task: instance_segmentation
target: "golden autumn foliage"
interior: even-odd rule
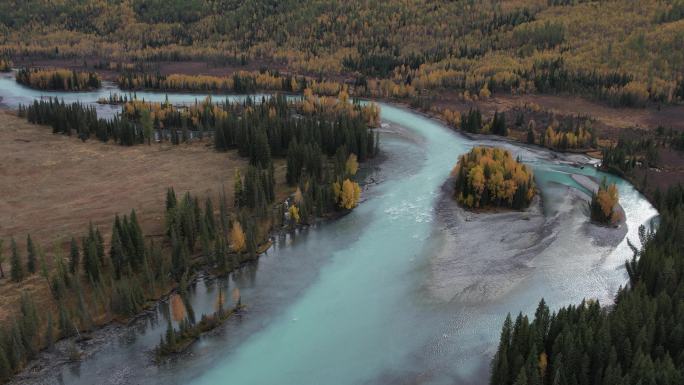
[[[340,187],[339,182],[334,182],[333,186],[333,190],[338,201],[339,207],[345,209],[350,210],[357,206],[360,199],[361,190],[359,184],[349,179],[345,179]]]
[[[356,154],[351,154],[349,155],[345,164],[345,171],[347,175],[352,176],[356,175],[356,174],[358,170],[359,166]]]
[[[290,218],[293,222],[297,224],[299,223],[301,219],[299,210],[297,206],[293,204],[289,207],[288,211],[290,216]]]
[[[201,61],[238,66],[256,63],[312,76],[309,86],[318,93],[333,96],[342,90],[342,82],[329,80],[343,73],[363,79],[358,85],[367,96],[409,98],[430,89],[468,90],[470,95],[484,97],[490,92],[568,91],[574,93],[589,93],[604,98],[637,102],[644,97],[655,101],[670,102],[684,99],[681,89],[684,60],[681,54],[681,39],[684,28],[678,9],[672,1],[648,0],[636,1],[543,1],[535,0],[454,2],[388,1],[379,6],[374,2],[347,2],[332,0],[315,0],[307,3],[283,2],[277,7],[260,7],[251,2],[238,2],[218,13],[215,2],[205,1],[166,2],[163,7],[139,7],[139,1],[62,0],[58,2],[36,1],[29,7],[0,4],[0,13],[13,23],[2,25],[0,51],[7,56],[64,59],[95,57],[107,68],[130,70],[130,63],[162,61]],[[300,78],[280,79],[266,71],[252,73],[245,81],[256,86],[276,90],[302,90],[305,86]],[[194,87],[237,89],[229,77],[221,80],[198,78],[189,82]],[[546,75],[561,74],[562,90],[553,90],[545,83]],[[596,74],[606,80],[585,88]],[[557,62],[558,67],[547,71],[543,63]],[[618,81],[609,80],[614,74],[624,78]],[[186,81],[174,78],[170,83]]]
[[[233,251],[239,253],[243,252],[246,248],[246,236],[239,221],[235,221],[232,226],[230,234],[230,246]]]
[[[598,190],[592,195],[592,199],[590,205],[591,219],[599,223],[606,224],[616,224],[621,218],[620,214],[616,209],[619,202],[619,192],[615,183],[609,183],[604,179],[599,186]]]
[[[295,204],[300,205],[304,204],[304,199],[303,194],[299,186],[297,188],[294,195],[294,200]]]
[[[540,137],[538,142],[540,145],[555,149],[563,150],[574,149],[583,149],[592,147],[594,137],[592,131],[583,126],[579,126],[576,130],[566,132],[555,129],[553,125],[549,125]]]
[[[447,124],[453,127],[460,127],[461,121],[461,116],[459,112],[457,111],[453,111],[447,108],[445,108],[442,112],[442,118],[445,120]]]
[[[170,304],[172,319],[177,322],[184,320],[187,314],[185,305],[180,295],[174,293],[170,297]]]
[[[179,74],[161,75],[154,75],[146,73],[126,73],[119,76],[118,82],[123,89],[137,90],[144,89],[150,89],[174,91],[211,91],[232,92],[277,91],[299,92],[308,79],[301,76],[299,82],[295,77],[283,75],[277,73],[254,71],[237,71],[229,76],[194,75]],[[328,95],[337,95],[343,85],[333,82],[318,82],[310,80],[310,86],[318,93]]]
[[[324,115],[346,115],[352,118],[362,116],[369,127],[377,127],[380,123],[380,108],[375,102],[370,102],[363,105],[356,104],[349,100],[349,96],[345,89],[338,94],[338,97],[320,96],[311,88],[307,88],[303,90],[303,97],[301,100],[294,102],[294,107],[301,113],[307,115],[319,114]]]
[[[218,104],[214,103],[209,95],[201,101],[195,101],[195,103],[187,106],[179,107],[173,105],[167,102],[151,102],[135,99],[128,100],[123,103],[122,114],[127,118],[135,121],[140,120],[145,112],[149,112],[151,120],[157,123],[158,128],[164,128],[164,124],[169,118],[180,119],[185,119],[190,127],[196,128],[206,118],[210,118],[214,120],[224,119],[228,116],[228,112]],[[180,116],[173,116],[178,113]]]
[[[469,208],[482,208],[492,206],[498,206],[521,209],[529,205],[536,192],[532,171],[525,165],[513,159],[508,151],[498,148],[475,147],[468,153],[461,156],[452,173],[455,178],[455,192],[458,202]]]
[[[548,357],[546,353],[547,352],[543,352],[539,355],[538,366],[540,372],[540,376],[541,378],[545,378],[546,373],[548,365]]]
[[[99,88],[101,84],[100,78],[96,73],[75,71],[64,69],[30,69],[22,68],[16,74],[16,81],[21,84],[34,88],[44,90],[53,90],[76,91],[90,90]]]

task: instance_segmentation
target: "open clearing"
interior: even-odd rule
[[[0,239],[5,239],[6,254],[10,237],[15,236],[22,251],[28,233],[45,248],[55,241],[66,241],[72,236],[83,236],[90,221],[101,228],[106,238],[115,214],[128,214],[134,207],[147,236],[162,233],[166,189],[173,186],[178,196],[188,191],[202,199],[210,195],[218,209],[217,196],[223,185],[228,199],[232,203],[233,183],[236,168],[245,169],[247,159],[239,158],[236,151],[221,153],[214,151],[210,141],[174,146],[167,144],[139,145],[127,147],[90,140],[84,143],[73,137],[52,134],[49,127],[31,125],[9,112],[0,111]],[[285,165],[280,160],[276,165],[276,181],[280,187],[284,183]]]

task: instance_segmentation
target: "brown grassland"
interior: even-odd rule
[[[112,220],[117,213],[123,215],[135,209],[144,232],[149,237],[161,237],[163,233],[166,188],[173,187],[179,195],[188,192],[202,199],[209,196],[216,202],[219,192],[223,186],[230,206],[233,200],[233,182],[236,168],[243,173],[247,166],[247,160],[238,156],[236,151],[221,153],[215,151],[208,141],[173,146],[169,144],[125,147],[91,140],[84,143],[73,137],[52,134],[50,128],[30,124],[8,111],[0,111],[0,210],[0,238],[5,240],[3,253],[6,261],[2,268],[9,276],[9,238],[15,236],[22,258],[26,256],[26,235],[30,233],[35,242],[44,249],[48,260],[53,254],[52,245],[56,243],[63,247],[62,256],[68,253],[68,242],[72,235],[78,239],[86,233],[89,221],[100,228],[107,244],[110,235]],[[4,320],[10,313],[18,309],[21,290],[25,289],[32,293],[38,307],[52,303],[45,280],[38,274],[32,274],[19,285],[7,279],[0,280],[0,320]],[[290,192],[285,183],[285,163],[276,159],[277,200],[282,200]]]

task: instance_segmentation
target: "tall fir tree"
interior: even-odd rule
[[[80,256],[78,243],[73,236],[70,243],[70,254],[69,265],[71,273],[74,274],[78,271],[80,260]]]
[[[16,242],[16,241],[13,237],[11,240],[11,279],[16,282],[20,282],[24,277],[24,273],[21,261],[21,259]]]
[[[36,248],[34,244],[30,235],[30,233],[27,237],[27,270],[29,274],[35,273],[37,268],[37,263]]]

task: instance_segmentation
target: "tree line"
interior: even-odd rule
[[[80,91],[91,90],[100,88],[101,84],[101,80],[97,74],[93,72],[84,72],[72,70],[58,69],[21,68],[17,72],[15,77],[17,82],[32,88],[43,90]]]
[[[24,252],[19,247],[13,237],[10,242],[10,279],[19,284],[37,273],[47,286],[56,310],[37,312],[34,300],[29,292],[22,289],[20,308],[14,317],[0,327],[0,382],[6,382],[42,349],[49,348],[60,338],[82,335],[111,320],[123,321],[141,312],[148,301],[158,299],[177,286],[181,293],[198,270],[204,268],[216,274],[226,274],[256,257],[268,231],[260,225],[264,220],[273,220],[270,214],[261,217],[255,210],[245,207],[237,207],[231,213],[225,192],[219,195],[218,210],[209,197],[201,205],[198,198],[186,193],[179,199],[171,187],[167,190],[165,221],[166,231],[161,240],[144,234],[135,210],[124,216],[116,215],[111,226],[111,237],[106,242],[100,229],[91,223],[82,237],[72,237],[64,253],[62,244],[54,244],[52,257],[48,258],[44,249],[28,235]],[[186,320],[188,329],[203,330],[227,317],[227,312],[219,311],[216,315],[204,317],[196,324],[193,317]],[[0,263],[4,262],[4,248],[0,240]],[[6,273],[0,268],[0,278]]]
[[[253,93],[259,91],[301,92],[309,87],[317,94],[322,95],[335,96],[345,87],[342,83],[311,78],[304,76],[294,76],[290,74],[282,74],[278,71],[262,71],[237,71],[228,76],[193,75],[177,74],[164,75],[160,73],[138,72],[127,71],[118,76],[118,85],[125,90],[144,90],[148,89],[164,91],[192,91],[242,93]]]
[[[96,108],[77,102],[69,104],[54,98],[37,100],[26,106],[20,105],[18,111],[19,116],[26,118],[29,123],[52,126],[53,133],[70,136],[74,135],[84,141],[93,136],[103,142],[113,141],[118,144],[128,146],[144,143],[146,133],[141,126],[135,124],[126,118],[116,117],[110,120],[97,117]]]

